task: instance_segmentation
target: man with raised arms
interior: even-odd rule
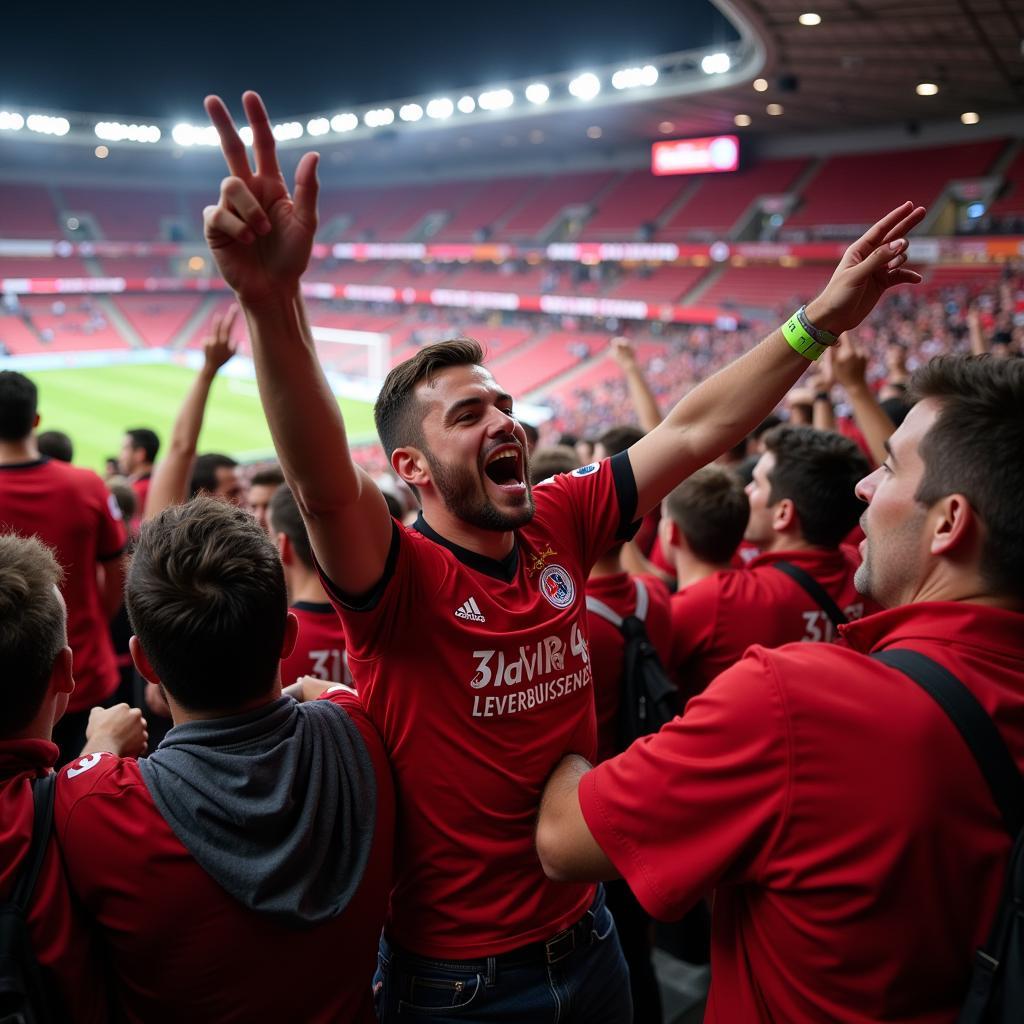
[[[229,167],[218,202],[204,211],[208,245],[247,318],[262,400],[283,468],[303,515],[327,591],[345,621],[351,669],[366,708],[384,736],[400,792],[397,879],[375,984],[381,1020],[552,1021],[620,1022],[631,1018],[625,969],[602,892],[590,884],[558,885],[546,881],[533,849],[533,826],[543,783],[562,753],[594,750],[596,731],[582,587],[592,565],[677,483],[738,441],[766,416],[809,365],[803,351],[862,321],[889,286],[921,280],[906,268],[906,234],[925,214],[908,202],[890,213],[850,248],[826,289],[784,333],[777,330],[756,348],[687,395],[655,429],[625,453],[531,489],[527,482],[527,444],[509,396],[481,364],[480,346],[465,339],[427,347],[391,372],[374,408],[379,433],[396,472],[419,493],[423,514],[409,530],[392,521],[379,488],[351,459],[342,418],[318,363],[299,291],[317,224],[317,153],[298,162],[292,196],[279,169],[268,115],[258,95],[247,92],[242,100],[253,132],[254,172],[224,102],[213,96],[206,101]]]

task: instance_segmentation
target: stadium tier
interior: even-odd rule
[[[585,360],[599,348],[607,345],[607,334],[558,331],[541,335],[519,346],[515,350],[491,359],[489,365],[504,387],[513,395],[522,395],[532,391]]]
[[[67,215],[90,215],[99,231],[99,237],[108,240],[147,241],[168,237],[169,224],[182,222],[183,212],[178,193],[155,189],[131,189],[113,190],[104,188],[62,187],[60,191],[64,210]]]
[[[790,307],[807,301],[820,291],[831,275],[832,268],[825,265],[806,265],[799,267],[766,265],[726,267],[719,277],[700,294],[699,301],[702,305],[773,310]]]
[[[197,297],[172,295],[124,295],[111,300],[148,347],[166,347],[175,341],[188,321],[198,310],[203,300]]]
[[[707,272],[707,268],[702,266],[661,266],[642,270],[638,270],[626,275],[606,293],[609,297],[639,299],[648,302],[676,302],[682,300],[697,284]]]
[[[1024,220],[1024,148],[1022,148],[1005,173],[1004,178],[1006,183],[1002,194],[991,205],[988,212],[993,219],[1014,217],[1019,221]]]
[[[41,340],[40,350],[63,352],[129,348],[130,344],[110,321],[102,301],[82,296],[67,297],[24,297],[21,304]]]
[[[495,224],[512,212],[514,208],[523,202],[537,183],[535,178],[522,177],[487,181],[472,194],[452,215],[432,238],[433,241],[450,243],[478,241],[489,236]]]
[[[3,237],[36,239],[55,238],[63,237],[63,232],[58,225],[57,214],[50,191],[46,188],[38,185],[9,183],[5,182],[0,190],[0,233]]]
[[[104,276],[121,276],[127,278],[168,277],[177,275],[168,257],[105,257],[97,262]]]
[[[87,277],[91,276],[90,269],[83,259],[76,257],[50,258],[32,258],[0,257],[0,279],[9,278],[54,278]]]
[[[608,172],[588,172],[554,176],[540,182],[536,186],[497,230],[495,237],[502,240],[538,238],[552,229],[567,209],[586,208],[618,176]]]
[[[652,234],[657,220],[671,204],[678,200],[685,190],[693,188],[693,181],[684,177],[653,177],[647,168],[630,172],[598,201],[596,211],[587,221],[579,237],[584,241],[598,241],[639,238],[641,233]]]

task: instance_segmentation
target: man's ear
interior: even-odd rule
[[[791,532],[799,528],[799,520],[793,500],[785,497],[779,501],[775,507],[773,514],[772,523],[773,530],[780,533]]]
[[[290,565],[294,558],[294,550],[289,539],[285,533],[281,532],[276,535],[275,541],[283,565]]]
[[[412,447],[395,448],[391,458],[391,464],[397,475],[409,485],[420,488],[431,482],[429,466],[425,457],[420,450]]]
[[[150,663],[147,656],[142,647],[137,636],[133,635],[129,641],[129,650],[133,661],[137,669],[144,679],[153,684],[160,685],[160,679]]]
[[[51,686],[56,694],[70,695],[76,686],[73,676],[73,652],[69,646],[65,646],[57,655],[51,669]]]
[[[667,551],[670,548],[679,548],[683,546],[683,537],[677,523],[667,516],[663,515],[659,522],[658,537],[663,549]]]
[[[974,510],[965,496],[961,494],[953,494],[940,499],[933,508],[934,522],[930,543],[930,554],[963,559],[971,556],[970,547],[980,543],[980,532],[981,524]]]
[[[284,634],[280,658],[283,660],[290,656],[293,651],[296,644],[299,630],[299,621],[296,615],[289,611],[287,617],[286,628]]]

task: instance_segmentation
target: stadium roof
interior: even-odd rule
[[[301,136],[281,144],[298,152],[314,146],[324,151],[324,176],[385,172],[390,176],[495,169],[505,173],[581,163],[640,164],[649,142],[662,138],[735,132],[766,141],[778,136],[901,126],[912,134],[925,125],[959,125],[964,113],[976,114],[983,123],[1024,112],[1024,0],[711,0],[736,27],[739,40],[714,48],[649,57],[649,63],[660,71],[656,82],[625,90],[611,88],[614,65],[540,77],[552,89],[549,101],[540,105],[525,100],[527,81],[490,83],[512,89],[516,99],[509,107],[480,111],[481,89],[463,91],[475,97],[473,114],[436,118],[426,117],[431,96],[384,98],[376,106],[392,108],[394,122],[375,129],[364,126],[366,107],[351,108],[359,125],[355,131],[310,137],[308,118],[329,118],[338,111],[312,111],[287,118],[302,129]],[[166,149],[177,149],[176,173],[208,176],[220,163],[219,154],[199,145],[180,151],[166,122],[158,147],[111,143],[114,158],[101,168],[89,155],[93,174],[169,173]],[[74,122],[67,139],[46,138],[48,145],[18,146],[26,132],[0,132],[0,161],[15,175],[29,167],[81,169],[83,144],[96,145],[91,118]],[[572,82],[583,71],[597,72],[601,92],[588,99],[574,92]],[[701,61],[714,49],[728,54],[727,66],[708,74]],[[407,106],[416,113],[416,121],[402,121],[401,109]],[[751,120],[737,127],[738,114]],[[463,93],[449,94],[454,104]]]

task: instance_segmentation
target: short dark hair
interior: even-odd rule
[[[273,531],[285,534],[301,562],[309,569],[314,568],[311,546],[307,529],[291,489],[283,485],[275,491],[268,506],[268,516]]]
[[[675,488],[666,498],[666,513],[683,535],[692,551],[701,561],[714,564],[725,564],[733,557],[743,537],[749,518],[749,501],[741,481],[736,473],[720,466],[708,465],[697,471]]]
[[[1024,534],[1020,527],[1020,497],[1024,489],[1024,360],[994,358],[987,356],[939,356],[913,373],[908,391],[912,403],[928,398],[936,399],[942,407],[935,422],[921,442],[920,451],[925,471],[915,499],[927,507],[948,494],[963,493],[985,527],[980,569],[985,582],[995,593],[1024,599]]]
[[[34,718],[44,699],[55,659],[66,644],[66,626],[65,615],[54,588],[62,579],[62,570],[51,550],[34,537],[28,538],[13,534],[0,535],[0,736],[9,736],[24,728]]]
[[[630,425],[616,425],[605,430],[594,442],[594,447],[601,445],[605,450],[608,456],[612,456],[626,450],[645,436],[645,432],[638,427]]]
[[[131,428],[126,431],[126,435],[131,439],[132,447],[136,449],[140,448],[144,450],[147,461],[151,463],[155,461],[160,445],[160,441],[156,433],[148,428]]]
[[[126,605],[133,630],[162,684],[184,708],[200,711],[229,711],[269,693],[277,674],[287,617],[287,601],[283,571],[277,550],[254,518],[242,509],[208,497],[198,497],[185,504],[169,507],[142,526],[127,580]]]
[[[27,437],[32,430],[38,407],[38,390],[34,382],[24,375],[16,371],[0,371],[0,441],[20,441]]]
[[[138,510],[138,502],[136,494],[128,479],[122,476],[110,477],[106,482],[107,488],[117,504],[125,521],[129,521],[134,518]]]
[[[70,436],[62,431],[50,430],[38,434],[36,439],[40,454],[67,463],[71,463],[73,459],[73,444]]]
[[[190,483],[190,497],[195,497],[202,493],[214,493],[217,487],[217,479],[216,470],[224,468],[232,469],[237,467],[237,461],[226,455],[219,453],[204,453],[196,458],[193,467]]]
[[[422,412],[413,392],[421,381],[430,381],[441,371],[452,367],[470,365],[482,365],[484,356],[482,346],[473,339],[457,338],[436,343],[425,347],[390,371],[374,404],[374,417],[378,435],[389,460],[398,447],[422,445]]]
[[[558,474],[569,473],[578,468],[579,460],[574,449],[568,445],[560,444],[558,445],[538,448],[531,457],[529,465],[530,482],[534,485]]]
[[[278,487],[282,485],[285,479],[284,474],[280,466],[275,464],[259,470],[252,475],[249,482],[251,486],[269,486]]]
[[[863,510],[863,504],[855,493],[856,484],[871,471],[865,456],[853,441],[841,435],[807,426],[792,426],[787,424],[774,427],[763,436],[766,450],[775,456],[775,464],[768,477],[771,488],[769,503],[773,505],[784,499],[793,500],[803,537],[809,544],[827,548],[836,548],[856,525]]]

